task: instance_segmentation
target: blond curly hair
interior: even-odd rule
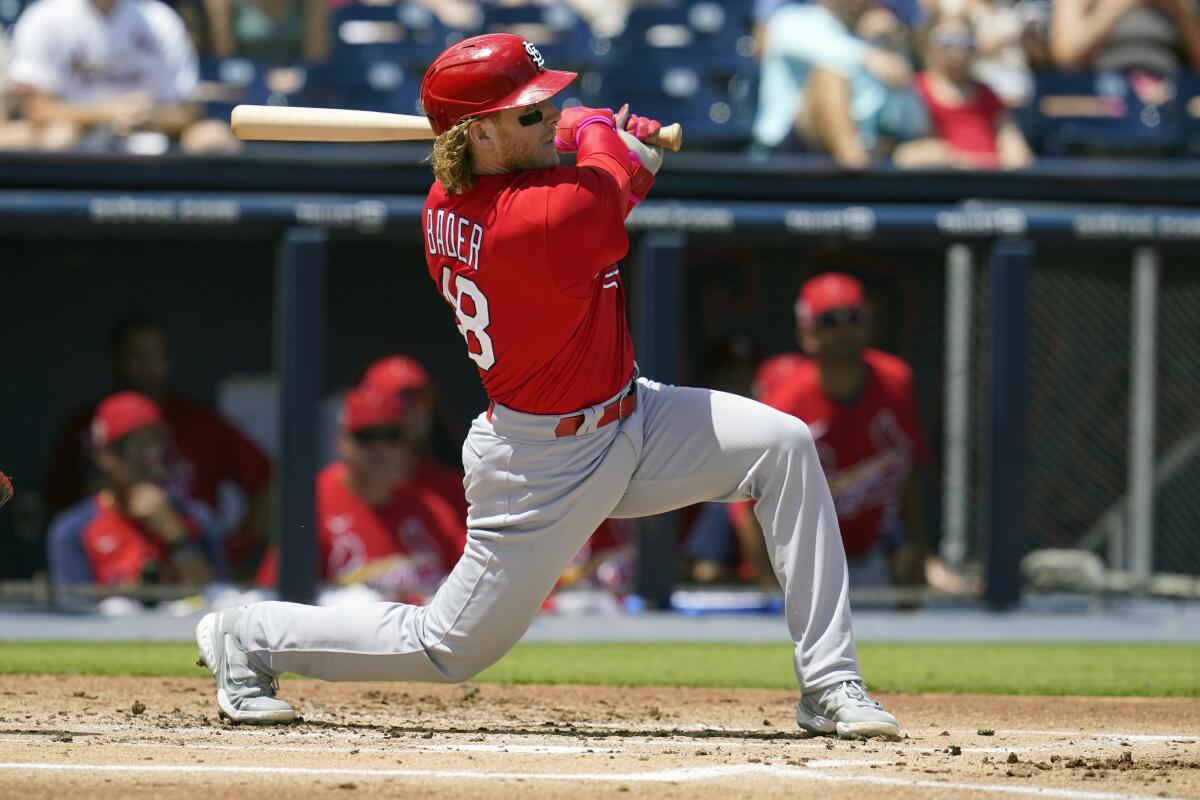
[[[436,137],[429,159],[436,179],[449,194],[456,194],[472,187],[473,179],[471,164],[471,151],[468,130],[473,118],[468,118],[461,121],[440,135]]]

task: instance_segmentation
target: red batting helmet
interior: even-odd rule
[[[426,71],[421,88],[421,102],[435,133],[439,135],[467,117],[538,103],[561,91],[577,76],[574,72],[547,70],[543,58],[532,43],[515,34],[495,33],[467,38],[449,47],[438,56]]]

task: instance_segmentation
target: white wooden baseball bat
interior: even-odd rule
[[[429,140],[436,138],[428,120],[424,116],[342,109],[329,109],[281,106],[240,105],[232,109],[231,122],[234,135],[241,140],[350,142],[367,142]],[[678,151],[682,143],[682,129],[677,123],[663,127],[648,143]]]

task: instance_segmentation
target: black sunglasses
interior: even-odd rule
[[[358,445],[366,445],[377,443],[397,444],[404,439],[402,428],[393,427],[378,427],[364,429],[353,433],[353,438]]]
[[[527,127],[540,123],[544,118],[543,112],[538,108],[534,108],[526,113],[518,117],[517,120],[522,126]]]
[[[857,325],[863,320],[863,312],[861,308],[846,308],[832,309],[816,316],[814,321],[815,327],[820,328],[834,327],[840,325]]]

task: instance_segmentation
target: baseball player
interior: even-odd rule
[[[896,719],[868,696],[860,677],[852,635],[845,560],[832,502],[808,428],[795,418],[738,395],[662,384],[637,376],[617,261],[628,251],[625,217],[648,193],[662,159],[662,151],[644,144],[659,123],[606,109],[570,108],[560,113],[550,100],[576,76],[547,69],[535,46],[512,34],[487,34],[453,44],[434,61],[422,81],[422,103],[437,135],[432,158],[435,177],[422,217],[429,274],[452,312],[491,402],[474,421],[463,448],[469,535],[463,556],[427,607],[389,604],[327,609],[273,601],[207,615],[196,628],[202,663],[215,674],[219,709],[234,721],[279,722],[294,719],[294,709],[275,695],[275,677],[285,671],[330,680],[465,681],[498,660],[522,637],[559,575],[602,519],[649,516],[706,500],[753,500],[785,598],[786,618],[802,695],[796,718],[805,731],[849,737],[899,734]],[[576,152],[576,166],[559,166],[560,152]]]
[[[400,397],[363,386],[349,392],[341,409],[337,447],[340,459],[321,470],[316,479],[318,571],[321,580],[337,586],[364,586],[381,598],[397,599],[418,598],[443,579],[461,555],[465,541],[464,515],[435,488],[413,479],[418,460],[407,439],[406,410]],[[259,586],[274,587],[277,583],[278,551],[270,547],[256,576]],[[463,491],[458,480],[459,503]]]

